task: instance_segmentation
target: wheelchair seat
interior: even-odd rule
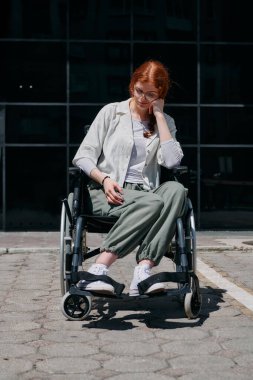
[[[86,225],[85,227],[87,232],[94,233],[108,233],[113,226],[117,220],[119,218],[112,216],[98,216],[94,215],[84,214]]]

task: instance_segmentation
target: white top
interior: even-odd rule
[[[146,143],[147,139],[143,136],[143,132],[147,129],[148,125],[148,121],[139,121],[133,119],[132,122],[134,142],[128,167],[126,175],[125,182],[134,183],[143,183],[142,172],[145,164],[146,156]]]

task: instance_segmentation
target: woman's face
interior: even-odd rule
[[[157,88],[152,84],[148,82],[139,82],[139,81],[135,83],[133,93],[133,97],[135,102],[137,106],[144,110],[149,108],[150,104],[151,103],[155,100],[159,98],[159,93]]]

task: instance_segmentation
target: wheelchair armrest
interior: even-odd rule
[[[72,166],[74,167],[69,167],[68,170],[70,175],[75,176],[79,175],[83,172],[82,171],[80,168],[76,167]]]
[[[83,180],[83,184],[87,184],[90,180],[90,176],[89,178],[80,168],[72,166],[74,167],[68,167],[69,174],[71,179],[75,181],[76,180],[81,179]]]
[[[184,177],[184,175],[188,173],[188,167],[186,166],[180,166],[170,169],[167,168],[162,166],[161,169],[161,183],[168,181],[174,180],[175,181],[182,180],[181,176]]]
[[[188,167],[186,166],[179,166],[172,169],[172,170],[174,174],[180,174],[178,175],[188,173]]]

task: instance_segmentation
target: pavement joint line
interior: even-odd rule
[[[206,278],[216,285],[217,287],[221,289],[225,289],[229,295],[250,310],[253,311],[253,296],[248,292],[233,283],[225,278],[220,274],[208,265],[198,258],[197,261],[197,271],[199,272]]]

